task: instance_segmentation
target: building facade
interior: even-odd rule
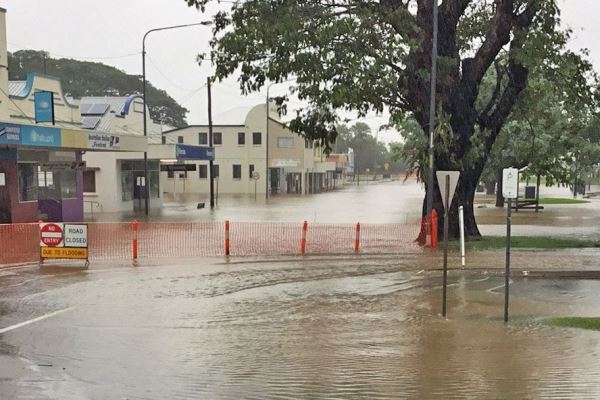
[[[335,187],[335,162],[328,162],[322,153],[321,149],[290,130],[281,122],[275,109],[270,106],[267,130],[266,106],[262,104],[249,108],[237,109],[217,117],[213,126],[213,142],[215,155],[214,168],[215,190],[222,194],[243,194],[248,195],[259,193],[264,195],[267,191],[273,194],[283,193],[296,194],[315,193]],[[195,171],[161,173],[161,187],[164,192],[174,195],[193,193],[205,194],[209,192],[208,162],[197,162]],[[170,130],[163,133],[164,140],[189,145],[209,146],[208,125],[194,125],[183,128]]]

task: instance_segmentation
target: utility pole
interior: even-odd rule
[[[208,121],[209,125],[208,129],[209,141],[209,147],[213,148],[213,135],[212,112],[212,107],[211,84],[211,78],[207,77],[208,103]],[[211,158],[209,161],[209,170],[210,192],[210,203],[211,209],[215,207],[214,184],[214,162]]]
[[[433,207],[434,185],[434,137],[435,125],[436,103],[437,71],[438,45],[438,0],[433,0],[433,26],[432,49],[432,61],[431,78],[430,101],[429,130],[429,169],[427,191],[427,215],[428,221],[426,226],[427,230],[426,235],[426,243],[431,246],[431,215]]]

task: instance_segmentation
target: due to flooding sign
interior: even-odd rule
[[[44,223],[43,222],[40,226],[40,255],[42,260],[47,259],[88,259],[88,226],[84,224]]]

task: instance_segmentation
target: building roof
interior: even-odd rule
[[[80,111],[82,118],[82,123],[84,128],[110,132],[112,127],[112,122],[114,117],[125,117],[129,112],[132,104],[136,98],[142,98],[136,94],[131,96],[115,97],[86,97],[82,98],[80,106]]]

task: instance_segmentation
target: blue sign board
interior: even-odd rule
[[[54,96],[52,92],[45,91],[41,91],[34,94],[35,111],[35,119],[36,123],[45,122],[50,122],[54,125]]]
[[[0,124],[0,144],[4,144],[15,145],[20,144],[21,140],[21,126],[12,124]]]
[[[26,146],[47,147],[61,147],[61,130],[57,128],[35,126],[23,125],[21,128],[21,144]]]
[[[214,160],[214,148],[210,147],[200,146],[193,146],[189,145],[177,144],[176,147],[176,158],[180,160]]]

